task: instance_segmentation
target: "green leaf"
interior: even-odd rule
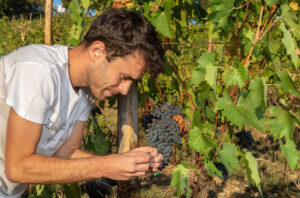
[[[219,98],[219,99],[216,104],[218,108],[223,110],[223,114],[222,115],[224,116],[230,121],[240,127],[242,127],[242,124],[245,124],[247,126],[252,126],[257,129],[260,130],[264,130],[264,119],[260,119],[260,115],[257,115],[254,108],[253,108],[249,99],[246,100],[242,97],[239,98],[238,103],[239,104],[235,105],[230,97],[227,93],[225,93],[223,98]]]
[[[64,184],[63,187],[63,191],[66,197],[67,198],[81,198],[80,187],[77,183],[72,183],[70,184]]]
[[[221,27],[225,27],[227,24],[227,22],[229,15],[233,9],[234,7],[234,0],[211,0],[209,6],[211,8],[211,12],[208,16],[208,20],[210,20],[216,23]]]
[[[37,196],[40,196],[42,193],[45,187],[45,185],[39,184],[37,185],[36,186],[36,190]]]
[[[291,92],[290,93],[294,94],[294,95],[299,97],[300,95],[290,76],[288,72],[280,72],[279,75],[280,80],[281,88],[287,92],[287,93]]]
[[[279,139],[280,138],[285,137],[286,139],[293,140],[293,133],[295,126],[295,125],[297,122],[296,118],[287,111],[275,106],[273,106],[273,107],[269,109],[270,114],[270,118],[268,120],[268,125],[269,123],[270,130],[275,139]]]
[[[280,6],[281,10],[282,10],[281,19],[288,25],[289,29],[293,29],[295,30],[300,29],[300,25],[298,21],[297,23],[297,19],[299,19],[299,17],[297,17],[296,12],[292,11],[291,10],[289,6],[290,5],[284,4]],[[296,40],[299,40],[300,38],[300,32],[298,31],[293,31],[291,32],[296,38]]]
[[[203,129],[202,128],[203,132],[197,127],[195,127],[189,132],[188,144],[191,149],[196,151],[202,154],[206,154],[207,151],[211,149],[216,147],[217,145],[215,141],[208,137],[206,137],[210,135],[204,132],[208,129]],[[205,134],[207,135],[204,135]]]
[[[196,127],[201,128],[202,126],[202,117],[199,111],[195,111],[193,114],[193,116],[192,127]]]
[[[195,82],[192,84],[198,84],[204,81],[205,80],[216,92],[216,81],[218,68],[216,65],[215,60],[215,56],[212,54],[208,52],[206,52],[200,57],[198,61],[198,65],[195,70],[196,74],[192,76],[192,82]],[[197,77],[198,79],[198,80],[196,79]],[[204,80],[203,78],[204,76]]]
[[[206,72],[205,79],[210,86],[214,89],[214,90],[216,94],[216,83],[217,77],[218,67],[217,67],[214,65],[209,64],[209,65],[206,66]]]
[[[237,151],[236,146],[232,144],[228,142],[223,145],[223,149],[220,151],[218,151],[220,157],[217,161],[225,165],[226,169],[227,170],[229,175],[232,173],[233,168],[238,168],[239,164],[239,162],[236,156],[235,155]]]
[[[295,41],[292,37],[290,33],[286,28],[284,24],[285,23],[281,23],[280,25],[280,29],[281,29],[283,33],[283,37],[282,41],[285,46],[287,53],[291,58],[292,62],[294,65],[297,70],[298,66],[298,55],[296,53],[297,45]]]
[[[259,174],[257,161],[250,152],[246,152],[245,156],[245,167],[247,174],[249,180],[251,184],[256,186],[261,194],[262,196],[261,182],[261,180]]]
[[[265,121],[260,115],[256,113],[255,109],[252,107],[251,102],[249,98],[245,99],[242,97],[239,98],[237,106],[238,107],[240,114],[240,115],[244,121],[245,125],[249,127],[250,125],[258,130],[263,131],[264,129],[264,121]]]
[[[155,27],[158,32],[170,38],[174,38],[175,36],[174,32],[171,28],[170,20],[169,20],[167,15],[163,12],[159,13],[157,13],[151,18],[151,22]]]
[[[201,84],[204,80],[205,79],[205,75],[206,71],[205,68],[196,68],[192,74],[191,76],[191,80],[190,81],[192,85],[197,85]]]
[[[283,145],[282,141],[280,139],[280,147],[282,151],[282,152],[286,157],[287,161],[290,166],[293,171],[296,165],[297,165],[299,160],[300,160],[300,155],[296,148],[296,146],[294,142],[292,140],[286,139],[286,143]]]
[[[231,86],[238,85],[239,88],[241,88],[243,87],[246,80],[247,80],[248,72],[247,68],[241,64],[240,63],[238,69],[232,67],[230,68],[231,72],[232,73],[227,73],[225,79],[225,83],[226,81],[227,86]]]
[[[215,58],[214,54],[207,52],[206,52],[199,58],[198,63],[197,69],[198,68],[206,68],[206,65],[215,65]]]
[[[242,127],[243,121],[240,115],[240,113],[238,109],[234,104],[232,100],[228,94],[226,93],[225,92],[223,98],[219,98],[217,102],[216,103],[216,107],[217,105],[218,109],[222,109],[223,110],[223,114],[222,115],[224,116],[230,121],[234,124],[240,127]]]
[[[83,8],[83,9],[87,11],[90,5],[90,0],[81,0],[81,4]]]
[[[100,155],[104,155],[109,153],[111,147],[111,143],[103,137],[99,136],[98,135],[95,139],[94,146],[94,148],[96,152],[96,154]]]
[[[208,161],[205,163],[205,167],[207,170],[209,175],[211,175],[213,177],[217,175],[221,177],[223,177],[222,172],[219,171],[216,167],[214,163],[210,161]]]
[[[255,79],[251,80],[249,87],[250,91],[251,89],[249,96],[251,100],[252,105],[255,109],[256,108],[263,104],[266,108],[267,104],[267,87],[264,79],[262,78],[256,77]]]
[[[189,197],[190,197],[190,193],[191,193],[189,185],[189,175],[190,170],[181,164],[176,166],[172,174],[172,178],[170,186],[171,185],[172,187],[176,187],[177,191],[177,195],[180,196],[185,189],[186,192],[186,196]]]

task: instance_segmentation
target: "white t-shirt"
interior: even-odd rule
[[[10,182],[6,177],[5,172],[5,148],[6,130],[9,108],[12,107],[18,115],[27,120],[43,125],[42,134],[39,142],[36,148],[36,153],[48,156],[53,155],[68,138],[78,120],[83,121],[88,120],[89,113],[92,105],[87,94],[81,89],[77,92],[74,91],[70,81],[68,69],[68,47],[59,45],[49,46],[36,44],[23,47],[0,59],[0,154],[0,197],[19,197],[24,191],[27,184],[19,184]]]

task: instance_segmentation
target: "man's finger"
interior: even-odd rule
[[[145,176],[146,172],[135,172],[131,174],[131,177],[136,177]]]
[[[149,170],[150,164],[149,163],[146,163],[142,164],[137,164],[135,170],[135,172],[145,172]]]
[[[136,151],[149,152],[150,153],[158,149],[147,146],[141,146],[143,147],[139,147],[132,150],[132,151]]]
[[[163,160],[163,155],[161,154],[160,153],[157,157],[151,158],[150,162],[155,163],[155,162],[159,162]]]

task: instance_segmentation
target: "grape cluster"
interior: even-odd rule
[[[112,190],[112,186],[113,186],[117,185],[117,181],[106,178],[102,178],[99,180],[94,180],[88,181],[81,185],[81,191],[86,193],[88,194],[90,198],[104,198],[108,195],[110,195]]]
[[[153,109],[153,114],[149,114],[143,117],[142,122],[143,127],[146,129],[148,144],[153,147],[157,148],[159,153],[163,154],[164,158],[163,162],[162,167],[163,168],[168,164],[170,156],[172,155],[172,147],[173,143],[181,143],[180,134],[180,129],[179,124],[172,118],[175,116],[181,114],[181,110],[179,107],[172,105],[165,103],[159,107]]]
[[[238,139],[238,142],[237,142],[239,146],[243,148],[247,148],[248,150],[252,150],[252,146],[254,142],[254,140],[251,134],[251,131],[243,131],[239,132],[235,134]]]

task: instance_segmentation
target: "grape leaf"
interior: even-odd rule
[[[269,117],[268,122],[270,129],[270,130],[275,139],[278,139],[284,137],[291,140],[293,139],[293,133],[295,125],[297,121],[296,118],[287,111],[275,106],[273,106],[273,107],[269,109],[270,115],[270,119]]]
[[[238,109],[234,104],[232,100],[228,94],[226,93],[225,92],[223,98],[219,98],[217,102],[216,101],[216,105],[218,108],[223,110],[223,114],[222,115],[224,116],[230,121],[234,124],[240,127],[242,127],[243,121],[240,115],[240,113]]]
[[[200,84],[204,81],[205,77],[205,70],[206,72],[205,68],[196,68],[192,74],[191,77],[191,81],[190,81],[192,85],[196,85]]]
[[[190,170],[184,166],[180,164],[175,167],[173,172],[172,174],[172,178],[170,186],[175,187],[176,187],[177,191],[177,195],[180,196],[183,190],[184,191],[185,189],[186,193],[186,196],[189,197],[190,197],[190,193],[191,193],[189,185],[189,178]]]
[[[286,139],[286,143],[284,145],[280,139],[279,143],[280,141],[280,147],[282,151],[282,152],[286,157],[287,161],[293,171],[296,165],[297,165],[299,160],[300,160],[300,155],[296,148],[296,146],[294,142],[292,140]]]
[[[210,20],[218,24],[219,27],[225,27],[227,24],[227,20],[230,14],[234,7],[234,0],[211,0],[209,6],[211,8],[211,12],[208,16],[208,20]]]
[[[163,12],[159,13],[155,13],[155,15],[151,17],[151,23],[155,26],[157,31],[162,34],[170,38],[174,38],[175,36],[174,31],[172,31],[170,21],[168,18],[168,16]]]
[[[254,157],[250,152],[246,152],[245,156],[245,167],[249,181],[250,181],[250,183],[256,186],[261,194],[262,194],[261,184],[261,180],[259,174],[257,161]]]
[[[81,0],[81,4],[83,8],[83,9],[87,11],[90,5],[90,0]]]
[[[201,121],[202,117],[199,111],[195,111],[193,114],[193,116],[192,127],[197,126],[195,127],[201,128],[202,126],[202,119]]]
[[[217,75],[218,67],[214,66],[215,65],[208,64],[206,67],[206,72],[205,79],[210,86],[211,86],[214,90],[216,94],[216,85]]]
[[[256,77],[255,79],[251,80],[249,87],[250,91],[251,89],[249,96],[251,100],[252,106],[255,108],[259,107],[262,103],[266,108],[267,104],[267,87],[264,79],[262,78]]]
[[[232,73],[227,73],[225,77],[225,81],[228,87],[229,86],[238,85],[239,88],[241,88],[243,87],[245,82],[247,79],[248,71],[246,67],[241,64],[240,64],[238,68],[237,69],[232,67],[230,68],[231,72]]]
[[[238,107],[240,114],[240,115],[244,121],[245,125],[247,126],[251,126],[261,131],[265,130],[264,129],[264,122],[265,120],[260,118],[260,115],[256,114],[255,110],[252,106],[249,98],[248,96],[245,100],[243,97],[239,97],[241,98],[238,100],[237,108]]]
[[[215,148],[217,145],[215,141],[208,137],[206,137],[210,135],[206,134],[205,136],[203,131],[202,133],[198,127],[194,127],[189,133],[188,144],[191,149],[196,151],[202,154],[206,154],[206,152],[210,149]]]
[[[198,82],[197,85],[205,80],[216,92],[216,82],[218,67],[216,67],[215,60],[215,56],[212,54],[208,52],[206,52],[200,57],[198,61],[198,65],[195,70],[195,72],[198,74],[194,74],[192,77],[193,84],[195,83],[193,82]],[[196,79],[198,76],[198,80]],[[204,76],[204,80],[203,78]]]
[[[290,33],[286,28],[284,23],[281,23],[280,25],[280,29],[281,29],[283,33],[283,37],[282,41],[285,46],[287,53],[291,58],[292,62],[294,65],[297,70],[298,66],[298,55],[296,53],[297,45],[295,41],[292,37]]]
[[[300,95],[290,76],[289,73],[285,72],[280,72],[279,75],[280,80],[281,88],[287,92],[287,93],[291,92],[290,93],[294,94],[294,95],[299,97]]]
[[[227,170],[229,175],[232,173],[233,168],[238,168],[239,164],[239,162],[236,156],[235,155],[237,151],[236,146],[232,144],[228,142],[226,143],[224,143],[223,148],[220,152],[219,150],[218,152],[220,156],[219,160],[217,161],[225,165],[226,169]]]
[[[247,126],[252,126],[257,129],[260,130],[264,130],[264,119],[260,119],[260,115],[257,115],[254,109],[251,104],[250,99],[245,99],[242,97],[239,98],[237,105],[235,105],[230,97],[227,93],[225,93],[223,98],[219,98],[219,99],[216,104],[218,108],[223,110],[223,114],[222,115],[224,116],[230,121],[240,127],[242,127],[242,124],[245,124]]]
[[[215,61],[215,57],[212,53],[206,52],[198,59],[198,66],[196,67],[201,68],[205,68],[205,66],[210,64],[212,65],[216,64],[214,63]]]
[[[300,29],[300,24],[296,21],[298,17],[297,16],[295,12],[292,12],[289,6],[290,5],[284,4],[280,6],[281,10],[282,10],[281,19],[288,25],[290,29]],[[296,40],[299,40],[300,38],[300,32],[298,31],[292,31],[292,33],[296,38]]]
[[[223,177],[222,172],[218,170],[213,162],[209,161],[208,160],[205,164],[205,168],[207,169],[209,175],[213,176],[213,177],[217,175],[221,177]]]
[[[278,3],[278,0],[265,0],[266,4],[269,6],[275,3]]]

